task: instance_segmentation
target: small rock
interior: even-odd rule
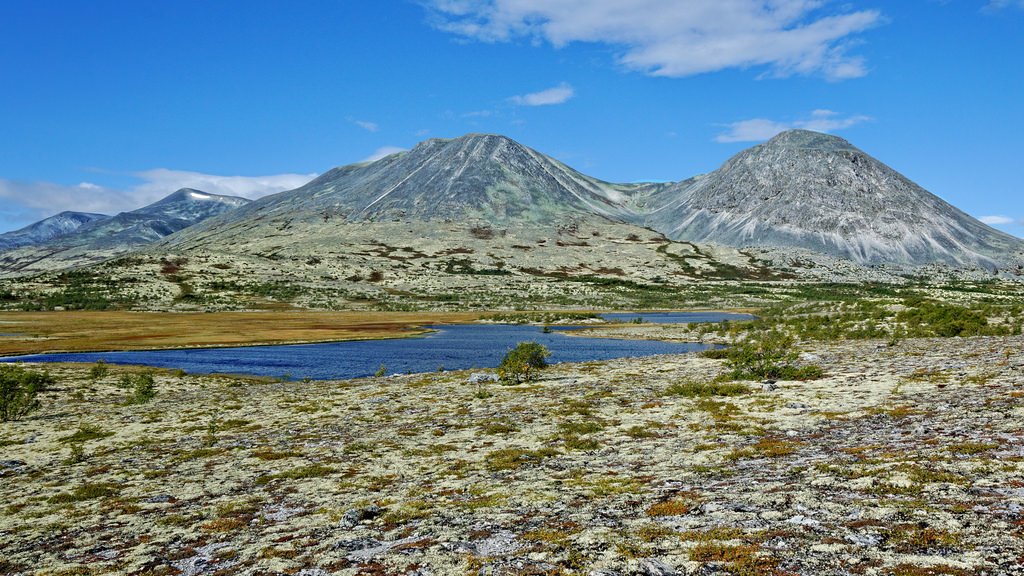
[[[176,500],[173,496],[165,494],[160,495],[156,495],[146,499],[145,502],[153,504],[158,503],[167,503],[172,502]]]
[[[348,510],[343,516],[341,523],[344,527],[352,528],[364,521],[371,520],[380,516],[383,512],[382,508],[375,505],[368,506],[370,507],[352,509]]]
[[[401,547],[424,541],[423,537],[415,536],[393,541],[383,542],[371,539],[366,539],[351,541],[339,544],[340,547],[350,550],[347,558],[352,561],[366,562],[380,556],[385,555],[394,549],[401,549]]]
[[[803,526],[813,527],[818,526],[821,524],[819,521],[807,517],[803,515],[796,515],[785,521],[788,523]]]
[[[467,383],[472,384],[477,384],[489,382],[496,382],[500,380],[496,374],[486,373],[473,373],[468,377]]]
[[[767,380],[761,383],[761,390],[765,392],[769,392],[777,390],[778,386],[774,380]]]
[[[675,569],[658,559],[645,559],[640,562],[639,569],[639,574],[643,576],[675,576],[677,573]]]
[[[291,508],[287,506],[281,506],[263,512],[264,519],[276,522],[283,522],[294,516],[304,513],[306,509],[300,506],[299,507]]]
[[[481,540],[470,542],[461,542],[457,543],[452,547],[455,551],[484,557],[505,556],[515,553],[524,546],[517,541],[516,535],[511,532],[507,531],[502,531]]]
[[[882,537],[875,534],[851,534],[846,536],[846,539],[857,546],[866,547],[877,547],[882,541]]]

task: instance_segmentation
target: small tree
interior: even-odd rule
[[[90,368],[89,377],[94,382],[107,376],[109,369],[104,360],[100,359]]]
[[[157,395],[154,377],[151,373],[143,373],[129,376],[122,377],[122,385],[130,389],[128,400],[128,404],[143,404],[148,402]]]
[[[45,391],[48,385],[53,384],[54,380],[48,373],[23,369],[19,366],[3,365],[0,368],[0,420],[5,421],[17,420],[38,409],[40,405],[38,398],[39,393]]]
[[[522,342],[508,352],[502,360],[498,368],[499,377],[505,382],[518,384],[524,381],[528,382],[533,379],[535,371],[545,368],[547,364],[546,360],[551,354],[546,347],[536,342]]]
[[[750,335],[744,340],[733,345],[727,352],[727,364],[732,370],[731,377],[737,379],[781,379],[804,380],[822,377],[821,367],[813,366],[800,367],[795,364],[800,355],[795,346],[795,339],[790,335],[777,330],[769,330],[756,335]]]

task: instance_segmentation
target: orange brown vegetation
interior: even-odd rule
[[[420,325],[435,323],[473,321],[480,315],[474,313],[386,312],[349,312],[282,311],[191,313],[104,311],[61,311],[57,312],[0,312],[0,332],[10,335],[0,336],[0,356],[54,352],[99,351],[195,347],[209,347],[373,339],[409,336],[424,332]]]

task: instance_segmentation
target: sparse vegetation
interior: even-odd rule
[[[691,380],[683,380],[672,384],[665,389],[665,394],[675,396],[690,398],[729,397],[745,395],[751,392],[749,386],[735,382],[720,382],[716,381],[706,382]]]
[[[39,409],[40,405],[39,395],[56,381],[46,372],[41,372],[3,363],[0,367],[0,421],[9,421],[18,420]]]
[[[820,378],[824,373],[817,365],[799,366],[795,363],[800,355],[795,348],[795,340],[792,336],[776,330],[770,330],[765,332],[755,333],[731,347],[727,356],[727,364],[732,370],[729,376],[734,379],[747,380],[773,379],[808,380]]]
[[[827,572],[835,561],[861,550],[849,537],[868,541],[877,573],[958,574],[909,564],[908,555],[952,558],[997,543],[1011,554],[1024,553],[1012,521],[995,526],[988,512],[1013,500],[994,488],[975,495],[974,486],[1015,487],[1019,469],[1006,441],[1019,427],[1007,414],[1021,404],[1013,374],[1017,364],[1016,339],[960,340],[952,353],[934,341],[905,340],[893,351],[874,343],[801,344],[831,372],[827,380],[772,388],[715,379],[725,363],[687,355],[562,365],[546,368],[544,384],[497,388],[487,401],[476,401],[464,370],[334,382],[277,381],[196,375],[173,380],[172,371],[152,373],[160,388],[159,407],[126,407],[120,377],[144,373],[133,367],[110,366],[110,375],[88,383],[89,400],[74,402],[70,390],[55,388],[33,421],[6,423],[0,433],[0,492],[4,496],[0,524],[10,540],[60,570],[70,565],[62,558],[89,553],[96,540],[46,540],[52,530],[82,529],[134,551],[153,549],[164,566],[199,556],[188,538],[230,544],[209,554],[208,568],[228,571],[273,561],[287,571],[321,567],[337,542],[319,543],[324,530],[348,530],[392,548],[375,553],[381,564],[497,568],[512,545],[525,570],[593,570],[598,545],[603,566],[625,573],[644,562],[724,574],[760,576],[795,570]],[[92,366],[53,365],[58,381],[85,381]],[[1006,572],[998,558],[977,556],[976,571]],[[190,491],[197,478],[218,478],[216,491]],[[116,571],[122,558],[95,557],[99,571]],[[140,526],[164,539],[134,543]],[[24,566],[29,553],[16,550],[7,561]],[[477,554],[487,546],[496,556]]]

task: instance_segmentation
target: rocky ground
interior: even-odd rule
[[[724,371],[723,362],[690,355],[554,366],[527,385],[468,384],[468,373],[442,373],[336,382],[285,382],[157,373],[157,397],[145,405],[127,405],[119,380],[130,368],[117,368],[93,382],[85,366],[52,366],[59,383],[38,414],[0,426],[0,574],[720,574],[745,575],[795,574],[998,575],[1024,572],[1024,337],[904,341],[892,347],[872,341],[804,345],[804,360],[824,367],[827,377],[816,381],[698,387]]]

